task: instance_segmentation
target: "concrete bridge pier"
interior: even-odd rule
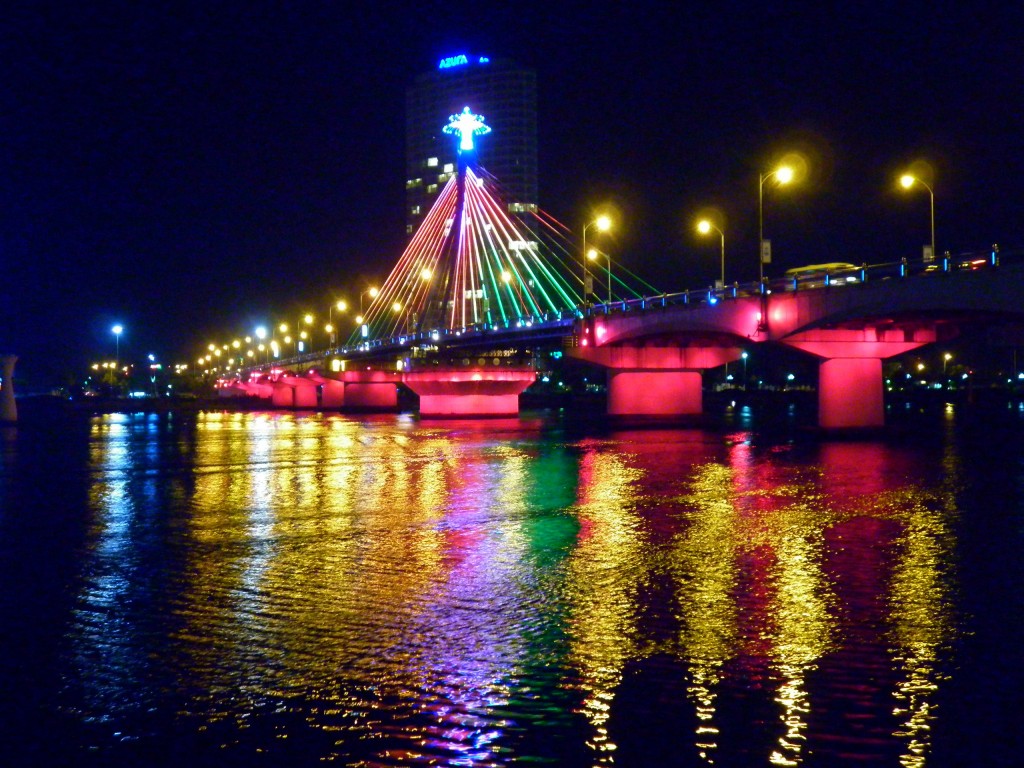
[[[513,416],[519,414],[519,395],[536,380],[536,372],[531,368],[514,368],[505,367],[494,370],[484,369],[462,369],[452,370],[436,369],[406,372],[403,376],[403,381],[420,399],[419,411],[421,416],[446,417],[479,416]]]
[[[313,381],[302,377],[291,375],[286,375],[273,384],[272,404],[277,407],[308,409],[315,409],[319,406],[318,399],[317,384]]]
[[[569,352],[572,357],[608,368],[608,400],[607,411],[610,416],[669,418],[696,416],[703,413],[702,376],[704,370],[739,360],[742,351],[739,347],[719,346],[704,346],[697,344],[690,346],[630,346],[578,347]]]
[[[320,404],[323,409],[341,409],[346,404],[345,391],[346,387],[345,382],[336,378],[316,373],[310,373],[308,377],[320,387]]]
[[[845,329],[819,329],[802,332],[781,341],[788,345],[820,357],[818,395],[819,406],[818,425],[825,429],[865,429],[882,427],[885,423],[883,389],[882,360],[939,340],[939,325],[918,327]]]
[[[0,377],[3,381],[0,385],[0,423],[12,424],[17,422],[17,408],[14,393],[13,377],[15,364],[18,360],[17,356],[11,355],[0,356]]]
[[[398,408],[398,385],[402,380],[402,375],[397,372],[380,370],[351,370],[341,374],[344,385],[344,408],[359,411],[391,411]]]

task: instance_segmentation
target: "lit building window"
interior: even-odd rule
[[[414,215],[419,215],[421,212],[421,207],[420,205],[416,205],[411,207],[411,214]]]
[[[427,159],[427,167],[437,167],[439,163],[438,157],[431,157]]]
[[[433,194],[431,193],[436,193],[438,186],[437,184],[431,184],[427,186],[427,192]]]
[[[446,163],[444,167],[444,172],[448,174],[450,174],[454,173],[454,164],[450,163]]]

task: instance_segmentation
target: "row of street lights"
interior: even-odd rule
[[[207,350],[197,361],[200,365],[216,362],[222,355],[231,354],[231,349],[238,350],[240,363],[246,356],[258,364],[263,359],[268,363],[272,356],[276,358],[292,344],[296,354],[304,350],[300,348],[307,343],[313,348],[315,318],[312,313],[305,313],[296,322],[294,328],[287,322],[282,322],[270,331],[264,324],[255,328],[252,336],[246,336],[243,343],[247,346],[252,345],[248,350],[242,351],[243,342],[240,338],[227,345],[209,344]],[[338,327],[334,319],[334,312],[345,313],[349,310],[348,302],[341,298],[328,306],[328,321],[322,328],[329,337],[331,348],[336,344]],[[379,294],[379,289],[373,285],[359,294],[360,313],[354,319],[356,326],[363,325],[365,301],[368,295],[372,302]],[[115,326],[114,333],[120,334],[121,326]]]
[[[768,173],[759,175],[759,280],[763,282],[764,276],[764,265],[771,262],[770,241],[766,241],[763,236],[763,191],[765,182],[774,177],[781,186],[794,180],[794,172],[791,167],[784,165]],[[916,184],[920,184],[928,191],[931,201],[931,230],[930,251],[924,255],[925,261],[933,260],[935,253],[935,237],[934,192],[928,184],[916,175],[908,173],[900,176],[900,183],[903,188],[910,189]],[[720,280],[723,288],[725,284],[725,236],[723,230],[707,219],[702,219],[697,223],[698,233],[706,235],[713,231],[720,235],[721,258]]]

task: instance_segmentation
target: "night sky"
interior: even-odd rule
[[[773,241],[772,275],[799,264],[836,261],[876,263],[919,256],[930,235],[928,192],[900,190],[894,180],[914,160],[932,167],[938,252],[1024,248],[1023,12],[1017,3],[718,4],[507,2],[495,9],[483,3],[254,3],[124,2],[38,4],[6,13],[2,33],[0,351],[19,354],[18,377],[28,389],[67,382],[67,375],[114,354],[113,322],[123,322],[122,360],[153,353],[166,362],[191,361],[208,339],[223,339],[302,309],[325,312],[330,299],[386,276],[404,248],[404,102],[406,85],[443,56],[463,52],[510,58],[537,70],[539,83],[540,205],[576,231],[593,206],[612,205],[618,213],[611,255],[664,291],[707,286],[718,273],[718,243],[694,234],[698,212],[712,205],[724,215],[728,279],[756,279],[758,175],[788,150],[809,157],[806,179],[783,190],[765,189],[765,236]]]

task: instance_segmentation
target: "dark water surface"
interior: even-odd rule
[[[704,429],[615,430],[544,412],[501,421],[421,421],[407,415],[356,418],[314,413],[218,413],[36,417],[0,434],[0,765],[244,765],[635,766],[758,765],[1001,766],[1021,764],[1024,501],[1024,413],[1017,407],[950,407],[890,416],[891,430],[875,439],[825,440],[776,420],[770,429],[737,412]]]

